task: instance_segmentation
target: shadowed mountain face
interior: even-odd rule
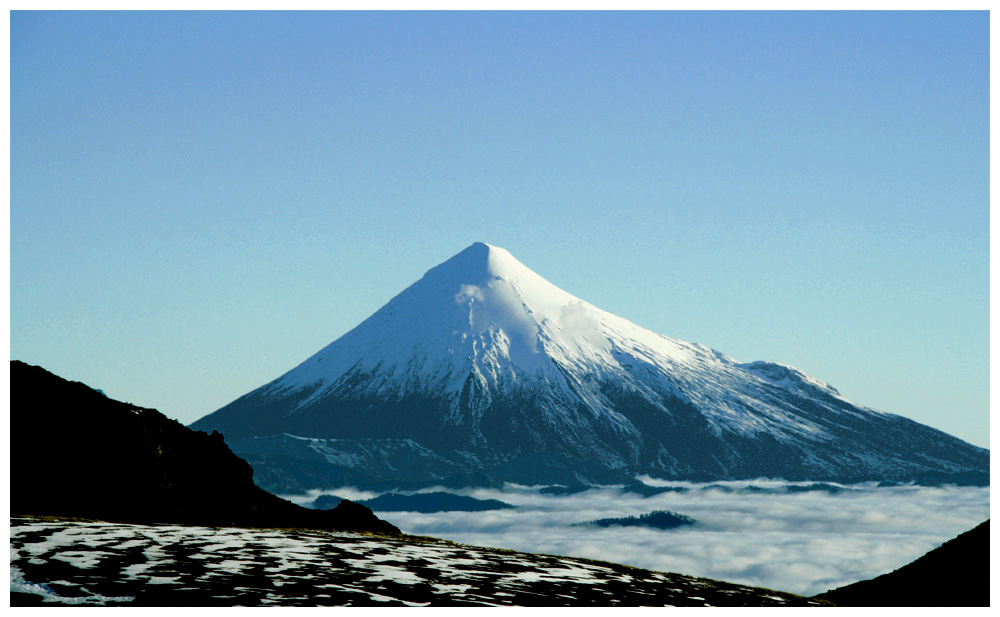
[[[294,527],[364,531],[398,534],[400,530],[374,516],[367,508],[346,500],[330,512],[305,509],[255,487],[252,468],[227,448],[220,435],[193,431],[151,409],[145,409],[110,399],[82,383],[66,381],[38,367],[13,360],[10,365],[11,389],[11,513],[79,517],[113,521],[199,524],[221,526]]]
[[[849,482],[876,480],[988,484],[989,452],[919,423],[849,402],[833,387],[788,366],[770,362],[740,363],[715,350],[656,334],[572,296],[535,274],[504,250],[478,242],[431,270],[365,321],[287,373],[191,425],[197,429],[221,431],[232,448],[252,463],[267,486],[279,491],[339,485],[382,486],[441,482],[477,474],[484,482],[569,483],[615,483],[646,473],[659,478],[706,481],[762,477]]]
[[[915,561],[894,571],[870,580],[862,581],[820,594],[814,597],[842,606],[990,606],[990,543],[989,520],[960,535],[926,554]]]

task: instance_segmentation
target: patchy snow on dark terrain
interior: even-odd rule
[[[808,605],[822,602],[775,591],[585,560],[465,546],[431,539],[298,530],[219,528],[172,525],[138,525],[17,517],[11,518],[11,602],[13,606],[64,604],[155,606],[318,606],[464,605],[603,606]]]

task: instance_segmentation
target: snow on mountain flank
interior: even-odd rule
[[[770,362],[739,363],[721,352],[654,333],[557,288],[499,247],[477,242],[431,270],[363,322],[284,375],[197,422],[195,428],[218,428],[232,440],[286,434],[328,439],[408,439],[438,452],[471,452],[483,467],[539,452],[595,462],[605,467],[708,478],[744,475],[804,476],[811,470],[868,478],[879,467],[899,476],[941,466],[952,443],[970,445],[892,414],[883,414],[845,400],[835,388],[792,367]],[[964,462],[943,466],[950,474],[985,456],[974,449],[958,457]],[[905,443],[911,450],[899,454],[896,443]],[[922,450],[919,439],[931,440]]]
[[[586,388],[584,375],[622,380],[641,393],[641,385],[634,383],[622,363],[639,363],[655,373],[671,378],[695,402],[713,402],[709,418],[731,430],[748,433],[776,428],[762,405],[757,414],[747,414],[745,404],[755,402],[735,395],[724,384],[704,377],[706,372],[725,376],[745,370],[773,384],[767,370],[741,364],[704,346],[665,337],[602,310],[554,286],[519,262],[507,250],[478,242],[429,272],[364,322],[271,384],[275,392],[315,388],[298,406],[305,407],[342,383],[346,374],[378,370],[386,377],[369,385],[377,395],[404,395],[414,386],[456,398],[470,374],[485,387],[494,383],[503,391],[512,383],[539,384],[567,395],[575,391],[594,410],[619,420],[598,394]],[[782,431],[817,433],[819,428],[804,420],[788,426],[786,415],[779,416]],[[821,381],[808,379],[802,382],[824,387]]]

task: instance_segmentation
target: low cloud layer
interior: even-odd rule
[[[527,487],[509,487],[505,490],[469,489],[459,493],[483,499],[498,499],[521,507],[514,510],[433,513],[394,512],[379,514],[408,533],[433,536],[473,545],[497,547],[530,552],[584,557],[616,562],[659,571],[676,572],[809,595],[890,572],[989,518],[989,488],[961,487],[894,487],[852,486],[838,492],[816,491],[785,493],[787,483],[758,481],[751,483],[718,483],[714,485],[670,483],[687,489],[646,498],[611,487],[565,496],[546,495]],[[573,524],[604,518],[638,515],[656,510],[670,510],[693,517],[699,524],[672,530],[578,527]],[[347,497],[350,491],[329,491]],[[765,490],[746,490],[748,484]]]

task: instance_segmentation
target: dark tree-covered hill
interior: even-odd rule
[[[667,510],[659,510],[637,516],[633,516],[618,518],[608,518],[596,520],[586,523],[582,523],[578,525],[591,525],[603,527],[613,527],[622,526],[627,527],[638,526],[659,529],[671,529],[687,525],[692,525],[696,523],[694,519],[688,516]]]

